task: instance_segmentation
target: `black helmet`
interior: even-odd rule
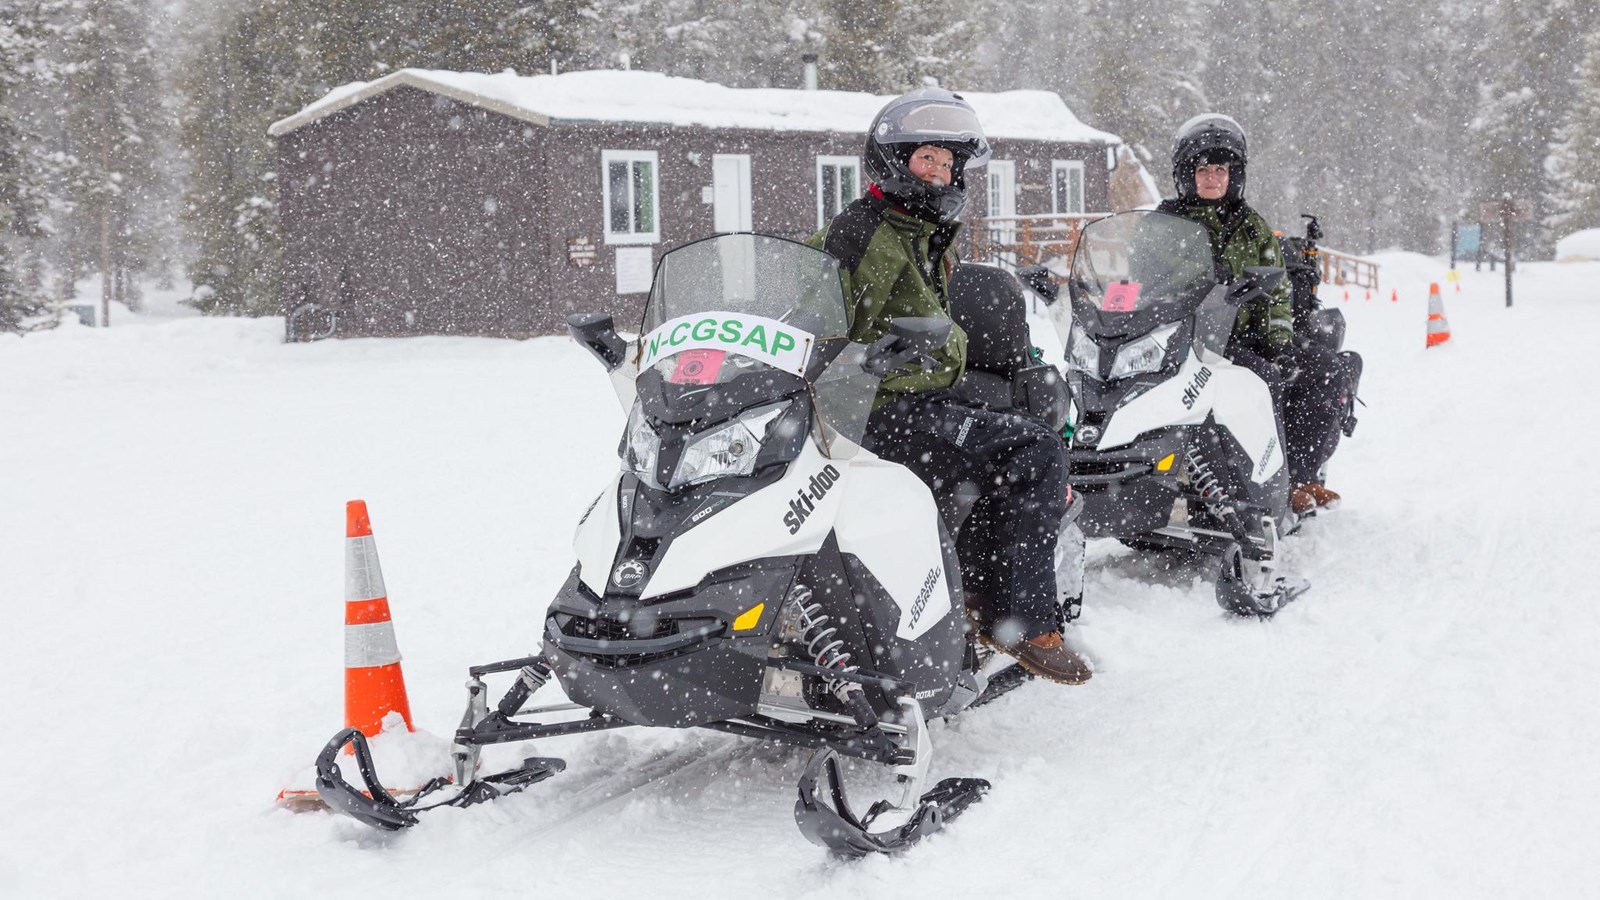
[[[889,102],[874,118],[867,136],[864,157],[868,178],[879,186],[886,198],[924,219],[942,224],[955,220],[966,203],[964,168],[981,166],[989,160],[991,150],[972,107],[959,95],[940,88],[924,87],[905,94]],[[915,148],[929,143],[951,151],[954,156],[951,185],[945,186],[930,185],[913,176],[908,165]]]
[[[1181,198],[1196,197],[1195,171],[1198,166],[1206,164],[1227,164],[1229,168],[1229,182],[1225,198],[1235,200],[1242,198],[1246,179],[1247,147],[1244,131],[1237,121],[1225,115],[1208,113],[1191,118],[1180,127],[1173,141],[1172,154],[1174,187]]]

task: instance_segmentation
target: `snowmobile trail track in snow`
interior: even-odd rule
[[[726,757],[741,748],[724,743],[699,742],[689,746],[674,748],[638,764],[623,774],[605,775],[601,778],[560,797],[563,810],[552,820],[539,826],[526,837],[540,837],[606,810],[640,792],[661,786],[680,774],[699,768],[710,762]],[[550,794],[534,792],[527,795],[536,804]],[[560,788],[559,781],[554,780],[545,790],[557,792]]]

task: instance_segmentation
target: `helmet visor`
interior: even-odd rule
[[[949,143],[965,145],[968,149],[969,157],[965,164],[969,167],[981,165],[989,159],[990,149],[976,114],[964,105],[941,103],[920,102],[907,104],[886,111],[876,126],[875,138],[885,144],[914,143],[918,144]]]

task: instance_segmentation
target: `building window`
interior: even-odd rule
[[[1059,214],[1085,213],[1084,192],[1084,164],[1080,161],[1053,160],[1052,165],[1052,178],[1053,212]]]
[[[654,151],[603,150],[602,154],[605,218],[605,241],[609,244],[657,243],[660,238],[659,217],[658,154]]]
[[[860,163],[856,157],[834,156],[819,156],[817,162],[818,228],[823,227],[846,206],[861,196]]]

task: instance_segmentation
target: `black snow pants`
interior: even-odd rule
[[[1352,353],[1337,353],[1311,341],[1299,341],[1293,356],[1299,372],[1284,393],[1283,412],[1287,459],[1292,481],[1296,485],[1323,481],[1323,470],[1339,444],[1343,424],[1351,412],[1356,384],[1360,375],[1361,358]]]
[[[955,491],[963,481],[976,487],[979,499],[961,530],[957,546],[965,590],[982,618],[984,631],[1004,644],[1057,630],[1059,624],[1054,555],[1063,516],[1067,513],[1068,466],[1062,441],[1045,423],[1017,413],[996,411],[973,405],[950,390],[903,395],[875,411],[869,421],[865,445],[880,457],[905,465],[927,483],[938,497]]]

